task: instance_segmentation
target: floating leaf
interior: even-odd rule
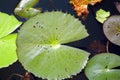
[[[1,58],[0,63],[0,68],[9,66],[11,64],[17,60],[16,51],[16,36],[18,35],[14,34],[8,35],[9,34],[15,30],[15,29],[21,25],[21,21],[20,23],[14,16],[11,16],[7,14],[0,12],[0,60]]]
[[[107,22],[106,20],[105,23],[104,22],[103,27],[104,33],[109,40],[113,43],[120,46],[120,16],[118,15],[114,15],[116,16],[110,16],[112,17],[108,18]]]
[[[101,9],[97,11],[96,15],[96,19],[100,22],[102,23],[106,20],[108,19],[106,18],[110,16],[110,12],[108,12],[102,9]]]
[[[120,80],[120,69],[112,69],[119,66],[120,66],[120,56],[113,54],[107,53],[103,53],[105,54],[100,54],[95,56],[89,61],[88,62],[87,67],[86,65],[85,73],[89,80]]]
[[[4,37],[5,36],[6,36],[12,32],[21,25],[21,21],[20,23],[12,14],[11,16],[7,14],[0,12],[0,38]]]
[[[42,14],[40,14],[30,19],[26,22],[24,23],[19,32],[17,40],[17,51],[19,59],[19,60],[25,68],[26,69],[30,72],[39,77],[40,77],[51,80],[60,80],[62,79],[71,77],[71,75],[75,75],[81,71],[84,67],[86,64],[89,55],[90,54],[85,51],[75,48],[63,45],[64,44],[81,39],[82,39],[88,36],[88,35],[84,27],[79,20],[76,19],[72,16],[68,14],[65,14],[61,12],[46,12]]]
[[[17,60],[16,49],[16,40],[17,34],[11,34],[7,36],[0,39],[0,68],[7,67],[8,66]]]

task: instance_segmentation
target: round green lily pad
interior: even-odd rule
[[[107,21],[106,20],[103,26],[104,33],[109,40],[113,43],[120,46],[120,16],[118,15],[113,16],[109,17]]]
[[[87,32],[85,28],[81,23],[81,22],[69,14],[60,12],[56,11],[58,12],[46,12],[42,14],[40,14],[30,19],[26,22],[23,25],[20,30],[18,34],[17,41],[17,51],[19,60],[27,71],[34,73],[33,74],[44,79],[53,80],[59,80],[72,77],[71,76],[71,75],[75,75],[81,71],[84,67],[86,65],[89,54],[88,52],[75,48],[63,45],[65,44],[74,41],[82,39],[88,36]]]
[[[0,68],[7,67],[11,64],[17,60],[16,49],[16,40],[17,34],[11,34],[9,35],[5,36],[7,37],[0,38]]]
[[[113,69],[115,68],[119,66],[120,66],[120,56],[114,54],[108,53],[102,53],[104,54],[100,54],[95,56],[91,59],[90,58],[90,62],[89,60],[85,70],[85,73],[89,80],[120,80],[120,69]]]

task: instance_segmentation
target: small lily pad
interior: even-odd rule
[[[101,23],[102,23],[106,20],[108,19],[106,18],[110,16],[110,12],[108,12],[102,9],[101,9],[97,11],[96,15],[96,19]]]
[[[1,38],[0,39],[0,68],[7,67],[11,64],[17,60],[16,47],[16,40],[17,34],[11,34],[5,37]]]
[[[17,51],[19,60],[27,71],[34,73],[33,74],[44,79],[53,80],[59,80],[67,78],[69,78],[73,75],[75,75],[81,71],[84,67],[86,64],[88,59],[89,53],[80,49],[75,48],[67,46],[64,45],[64,44],[78,40],[82,39],[88,36],[87,32],[85,28],[78,19],[76,19],[72,16],[69,14],[56,11],[58,12],[47,12],[38,15],[29,19],[28,21],[24,23],[20,30],[18,34],[17,41]]]
[[[113,43],[120,46],[120,16],[118,15],[113,16],[109,17],[107,21],[105,21],[105,23],[103,25],[103,29],[104,33],[109,40]]]
[[[5,36],[6,36],[12,32],[22,24],[22,23],[17,20],[13,15],[9,15],[5,13],[0,12],[0,38],[4,37]]]
[[[90,62],[89,60],[85,70],[85,73],[89,80],[120,80],[120,69],[113,69],[115,68],[119,66],[120,66],[120,56],[114,54],[108,53],[102,53],[104,54],[99,54],[95,56],[91,59],[90,58]]]

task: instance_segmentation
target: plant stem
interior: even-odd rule
[[[24,76],[19,74],[14,73],[8,77],[7,80],[11,80],[13,78],[11,77],[17,76],[21,78],[21,79],[25,77]]]
[[[107,41],[106,46],[106,52],[109,53],[109,41]]]

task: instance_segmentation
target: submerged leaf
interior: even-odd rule
[[[70,0],[70,2],[74,7],[75,12],[76,11],[78,16],[87,16],[89,12],[87,8],[89,4],[93,5],[97,3],[97,2],[101,2],[103,0]]]
[[[17,51],[19,59],[19,60],[25,68],[26,69],[36,75],[36,76],[51,80],[60,80],[65,78],[69,78],[72,76],[70,75],[75,75],[81,71],[84,67],[86,64],[89,55],[90,54],[85,51],[78,49],[70,47],[63,45],[64,44],[74,41],[84,38],[88,36],[87,32],[84,27],[79,20],[76,19],[72,16],[71,15],[60,12],[46,12],[42,14],[40,14],[38,15],[28,20],[28,21],[24,23],[19,32],[17,40]],[[73,66],[74,64],[74,68]]]
[[[104,22],[103,26],[104,33],[108,39],[109,40],[113,43],[120,46],[120,16],[118,15],[113,16],[109,17],[107,21],[105,21],[105,24]]]
[[[120,80],[120,69],[112,69],[119,66],[120,66],[120,56],[114,54],[108,53],[103,53],[105,54],[101,54],[94,56],[91,60],[90,58],[90,62],[89,60],[85,70],[85,73],[89,80]]]
[[[106,20],[108,19],[106,18],[110,16],[110,12],[107,12],[102,9],[101,9],[97,11],[96,15],[96,19],[100,22],[102,23]]]
[[[99,41],[93,41],[89,46],[89,47],[93,52],[98,53],[106,52],[106,46]]]
[[[116,2],[115,5],[119,13],[120,13],[120,2]]]
[[[12,14],[11,16],[7,14],[0,12],[0,38],[4,37],[5,36],[6,36],[12,32],[21,25],[21,21],[20,23]]]
[[[0,39],[0,68],[7,67],[8,66],[17,60],[16,49],[16,40],[17,34],[11,34],[7,36]]]

